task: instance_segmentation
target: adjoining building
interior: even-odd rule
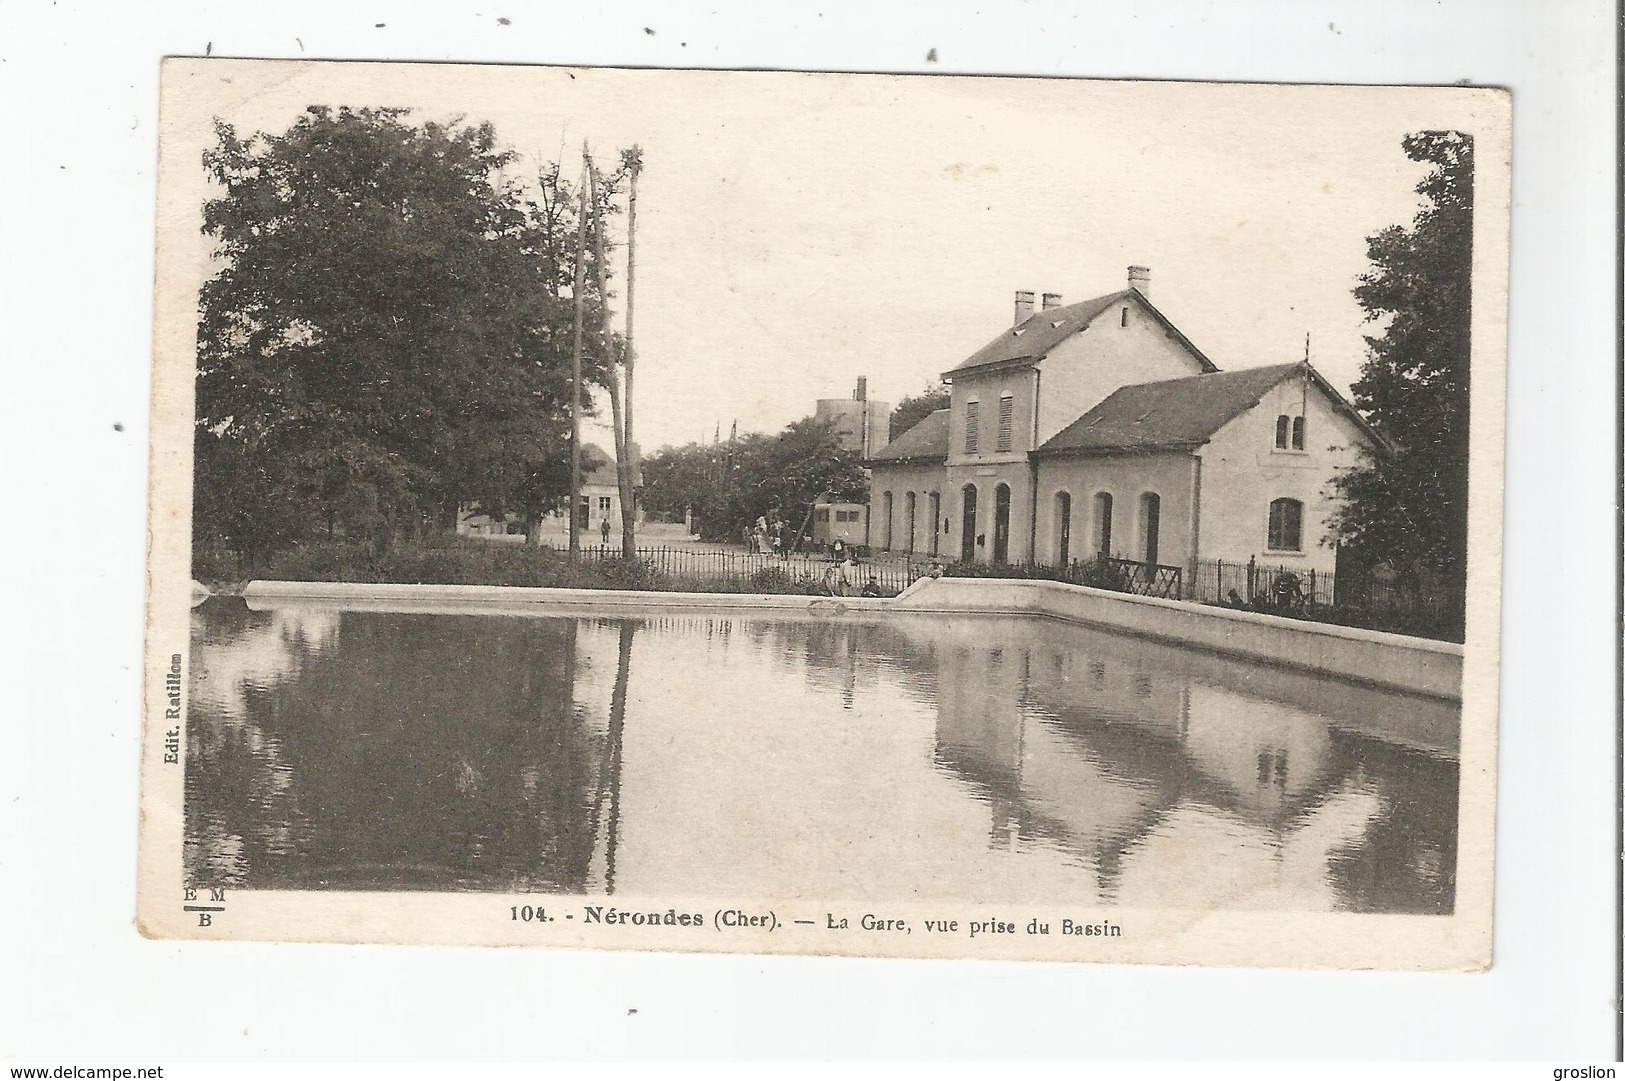
[[[583,531],[584,543],[597,543],[590,539],[596,530],[601,535],[603,522],[609,522],[611,535],[618,542],[622,525],[622,510],[615,459],[596,444],[583,444],[581,450],[582,478],[578,508],[579,528]],[[482,513],[475,513],[469,504],[459,508],[457,532],[469,535],[498,535],[523,532],[524,523],[514,514],[498,519]],[[568,522],[562,509],[550,515],[543,529],[549,532],[568,533]],[[643,486],[638,447],[632,444],[634,496]],[[641,508],[636,511],[635,524],[642,524]]]
[[[1199,561],[1266,562],[1302,571],[1335,569],[1336,550],[1321,544],[1336,506],[1331,480],[1382,441],[1346,400],[1306,362],[1222,372],[1149,301],[1149,270],[1131,266],[1127,289],[1068,306],[1049,293],[1035,312],[1032,292],[1017,292],[1014,325],[949,372],[951,407],[932,414],[871,457],[871,545],[977,563],[1034,562],[1055,566],[1101,557],[1181,570],[1185,583],[1194,583]]]

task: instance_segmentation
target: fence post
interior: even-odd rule
[[[1309,574],[1309,604],[1318,604],[1316,592],[1316,570],[1311,568]]]
[[[1248,604],[1251,605],[1255,603],[1256,556],[1250,554],[1247,567],[1247,596]]]

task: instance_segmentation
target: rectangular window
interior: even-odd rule
[[[978,454],[979,402],[971,401],[966,404],[965,425],[965,434],[964,453],[969,454]]]
[[[1305,419],[1302,415],[1293,419],[1291,441],[1293,450],[1305,450]]]
[[[1273,551],[1301,551],[1302,502],[1291,499],[1276,499],[1270,505],[1268,536],[1268,548]]]
[[[611,498],[606,496],[601,496],[598,500],[599,511],[601,516],[606,516],[610,513],[611,505]]]
[[[997,448],[998,452],[1007,452],[1012,449],[1013,427],[1013,396],[1005,395],[1000,398],[998,415]]]

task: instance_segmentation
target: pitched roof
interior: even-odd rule
[[[943,408],[929,414],[871,456],[871,461],[892,461],[946,458],[949,444],[949,409]]]
[[[1040,360],[1063,341],[1082,330],[1107,310],[1125,301],[1136,301],[1198,360],[1204,371],[1217,371],[1217,367],[1136,289],[1126,289],[1111,294],[1035,313],[1018,325],[1003,332],[944,376],[950,380],[953,374],[1008,364],[1029,364]]]
[[[1304,369],[1299,362],[1225,372],[1219,372],[1122,387],[1039,447],[1039,455],[1073,451],[1109,451],[1193,448],[1204,443],[1225,424],[1257,404],[1265,394],[1283,380]]]
[[[581,449],[581,462],[584,485],[599,485],[613,487],[618,486],[618,475],[614,457],[596,444],[584,443]],[[634,444],[633,460],[635,464],[633,482],[635,488],[642,486],[641,463]]]

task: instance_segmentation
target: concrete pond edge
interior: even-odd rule
[[[698,611],[778,611],[828,615],[848,613],[969,614],[1038,616],[1436,698],[1461,701],[1463,648],[1458,644],[1178,601],[1158,599],[1050,581],[1013,579],[927,578],[914,582],[894,599],[778,594],[695,593],[498,586],[250,581],[242,593],[251,606],[304,602],[452,612],[493,607],[544,606],[571,613],[660,609]]]

